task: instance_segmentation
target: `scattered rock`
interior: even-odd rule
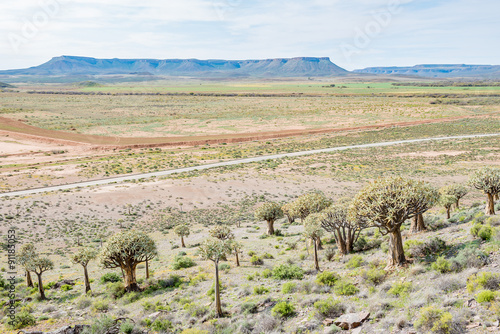
[[[475,323],[472,323],[466,326],[467,329],[472,329],[478,327],[482,326],[481,325],[481,323],[477,322],[473,322]]]
[[[324,322],[322,322],[325,327],[332,326],[330,325],[334,324],[335,320],[330,318],[327,318],[322,321]]]
[[[70,326],[65,326],[54,331],[48,332],[37,331],[33,332],[29,332],[21,331],[21,333],[28,334],[80,334],[85,330],[83,329],[90,328],[90,326],[88,325],[75,325],[74,327]]]
[[[475,308],[478,306],[478,302],[474,299],[470,299],[468,300],[464,303],[464,307]]]
[[[155,312],[149,315],[148,318],[152,319],[156,319],[161,313],[160,311],[156,312]]]
[[[361,312],[359,313],[353,313],[345,314],[341,316],[335,320],[335,325],[336,325],[345,330],[349,329],[353,329],[358,327],[361,326],[362,322],[368,319],[371,313],[367,312]]]

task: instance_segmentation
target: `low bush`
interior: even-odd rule
[[[340,279],[340,276],[339,276],[333,272],[324,272],[317,274],[315,282],[318,284],[323,285],[330,286],[334,286],[336,282]]]
[[[435,262],[432,263],[431,267],[432,269],[441,273],[446,273],[451,271],[451,265],[450,261],[449,261],[444,258],[444,256],[441,256],[437,258]]]
[[[340,300],[335,300],[331,297],[325,300],[321,300],[314,303],[314,306],[322,316],[331,318],[335,318],[339,316],[344,313],[346,309],[344,305],[342,304]]]
[[[452,322],[452,315],[448,312],[446,312],[433,306],[429,306],[421,309],[419,316],[417,320],[414,325],[416,329],[422,330],[426,332],[441,333],[449,333]]]
[[[287,282],[283,284],[282,289],[282,293],[285,294],[289,294],[294,293],[297,289],[297,284],[293,282]]]
[[[363,279],[368,282],[374,285],[378,285],[384,281],[386,276],[386,274],[385,270],[376,268],[371,269],[363,272],[362,275]]]
[[[291,303],[287,302],[279,302],[272,308],[271,312],[273,316],[277,316],[283,318],[292,317],[295,313],[295,309],[293,305]]]
[[[269,292],[269,289],[263,286],[254,286],[254,294],[261,295]]]
[[[122,281],[122,277],[117,273],[111,272],[113,273],[107,273],[101,276],[100,281],[102,284],[109,283],[121,282]]]
[[[226,263],[221,263],[219,266],[219,270],[223,271],[227,271],[231,269],[230,265]]]
[[[157,319],[151,324],[150,328],[154,331],[159,332],[167,332],[174,328],[172,324],[171,321],[170,321],[166,319]]]
[[[407,295],[412,291],[412,283],[410,282],[395,282],[391,287],[387,292],[387,293],[398,297],[402,296]]]
[[[364,263],[362,256],[358,255],[353,255],[349,260],[346,265],[347,268],[352,269],[356,268],[361,267]]]
[[[345,281],[346,280],[339,280],[335,283],[334,288],[334,292],[338,295],[353,295],[360,291],[359,290],[353,283]]]
[[[106,287],[106,294],[110,297],[114,299],[118,299],[122,297],[126,292],[126,291],[122,283],[120,282],[117,282],[113,283],[108,283]]]
[[[500,274],[496,274],[489,272],[481,272],[483,273],[474,274],[470,276],[467,280],[467,289],[470,293],[479,289],[492,290],[500,290]]]
[[[263,259],[257,256],[258,255],[253,255],[250,260],[251,264],[255,266],[259,265],[263,265],[264,263]]]
[[[484,290],[475,295],[477,302],[481,303],[486,302],[490,302],[494,300],[495,298],[495,294],[493,291],[489,290]]]
[[[262,277],[267,278],[271,277],[272,275],[272,271],[269,269],[265,269],[264,271],[263,269],[262,276]]]
[[[181,269],[188,268],[195,266],[196,264],[190,257],[184,256],[176,256],[172,264],[172,268],[173,270],[177,270]]]
[[[83,334],[99,334],[106,333],[109,329],[115,325],[115,321],[111,317],[103,315],[102,316],[94,320],[95,321],[91,324],[90,328],[85,328],[82,333]]]
[[[304,273],[303,269],[302,269],[296,265],[292,264],[280,264],[280,265],[273,267],[272,274],[272,276],[276,279],[282,280],[303,279]]]
[[[7,327],[14,330],[22,329],[23,328],[33,326],[36,324],[36,320],[34,316],[28,312],[27,311],[23,311],[16,314],[13,321],[12,320],[13,324],[8,323],[12,321],[10,319],[6,317],[5,319],[9,319],[6,323]]]
[[[93,302],[92,307],[95,311],[100,312],[105,312],[109,310],[109,302],[106,300],[97,300]]]

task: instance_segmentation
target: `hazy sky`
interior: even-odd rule
[[[18,0],[0,2],[0,69],[21,68],[38,65],[55,56],[66,55],[88,56],[102,58],[143,58],[254,59],[305,56],[329,56],[334,63],[349,70],[371,66],[409,65],[435,63],[500,64],[500,0],[290,0],[284,1],[260,0]]]

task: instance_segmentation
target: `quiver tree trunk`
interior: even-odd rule
[[[390,232],[389,245],[389,261],[388,266],[398,266],[406,264],[406,259],[404,253],[403,245],[402,241],[401,232],[399,226],[392,232]]]
[[[123,268],[125,276],[125,289],[128,293],[129,292],[135,291],[136,292],[140,291],[140,288],[137,283],[136,278],[136,266],[135,264],[131,267],[127,267]]]
[[[319,263],[318,259],[317,244],[316,242],[313,242],[314,248],[314,255],[315,269],[318,271],[320,271]]]
[[[145,264],[146,268],[146,279],[149,279],[150,278],[149,271],[149,264],[147,259]]]
[[[315,246],[316,246],[318,250],[322,250],[323,249],[322,242],[320,237],[317,237],[315,240]]]
[[[185,237],[181,236],[181,245],[184,249],[186,246],[184,240],[184,238]]]
[[[240,267],[238,266],[240,266],[238,250],[236,250],[235,253],[236,262],[236,266]]]
[[[450,219],[451,217],[451,207],[447,207],[446,210],[447,219]]]
[[[40,300],[45,300],[47,299],[45,295],[44,290],[42,279],[42,274],[40,273],[41,274],[37,274],[38,278],[38,288],[40,296]]]
[[[422,214],[419,214],[415,215],[410,227],[410,233],[415,233],[423,231],[427,230],[426,229],[426,228]]]
[[[87,294],[90,290],[91,291],[89,278],[87,268],[87,266],[84,266],[84,275],[85,287],[85,291]]]
[[[267,235],[273,235],[275,234],[274,225],[274,220],[268,220],[267,223]]]
[[[343,236],[340,229],[337,229],[335,237],[336,241],[337,247],[340,253],[344,256],[348,254],[347,250],[347,246]]]
[[[487,194],[486,215],[495,215],[495,209],[494,204],[495,200],[494,199],[494,195],[492,194]]]
[[[215,265],[215,292],[216,312],[216,316],[219,318],[223,316],[222,308],[221,305],[220,294],[219,275],[219,269],[218,262],[220,261],[214,261]]]
[[[29,271],[26,271],[26,281],[27,287],[29,287],[33,288],[34,286],[31,275]]]

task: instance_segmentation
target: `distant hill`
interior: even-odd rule
[[[500,78],[500,65],[484,65],[445,64],[441,65],[418,65],[411,67],[371,67],[353,71],[356,73],[381,74],[388,75],[415,76],[437,78],[488,78],[492,79],[496,78]]]
[[[0,88],[12,88],[15,87],[11,85],[6,83],[0,82]]]
[[[37,75],[41,76],[82,75],[125,75],[130,74],[147,75],[185,76],[208,77],[296,77],[319,76],[332,76],[347,75],[349,72],[332,63],[328,57],[317,58],[311,57],[306,57],[257,60],[208,60],[186,59],[168,59],[164,60],[152,59],[99,59],[86,57],[62,56],[53,58],[44,64],[26,69],[0,71],[0,75]]]

